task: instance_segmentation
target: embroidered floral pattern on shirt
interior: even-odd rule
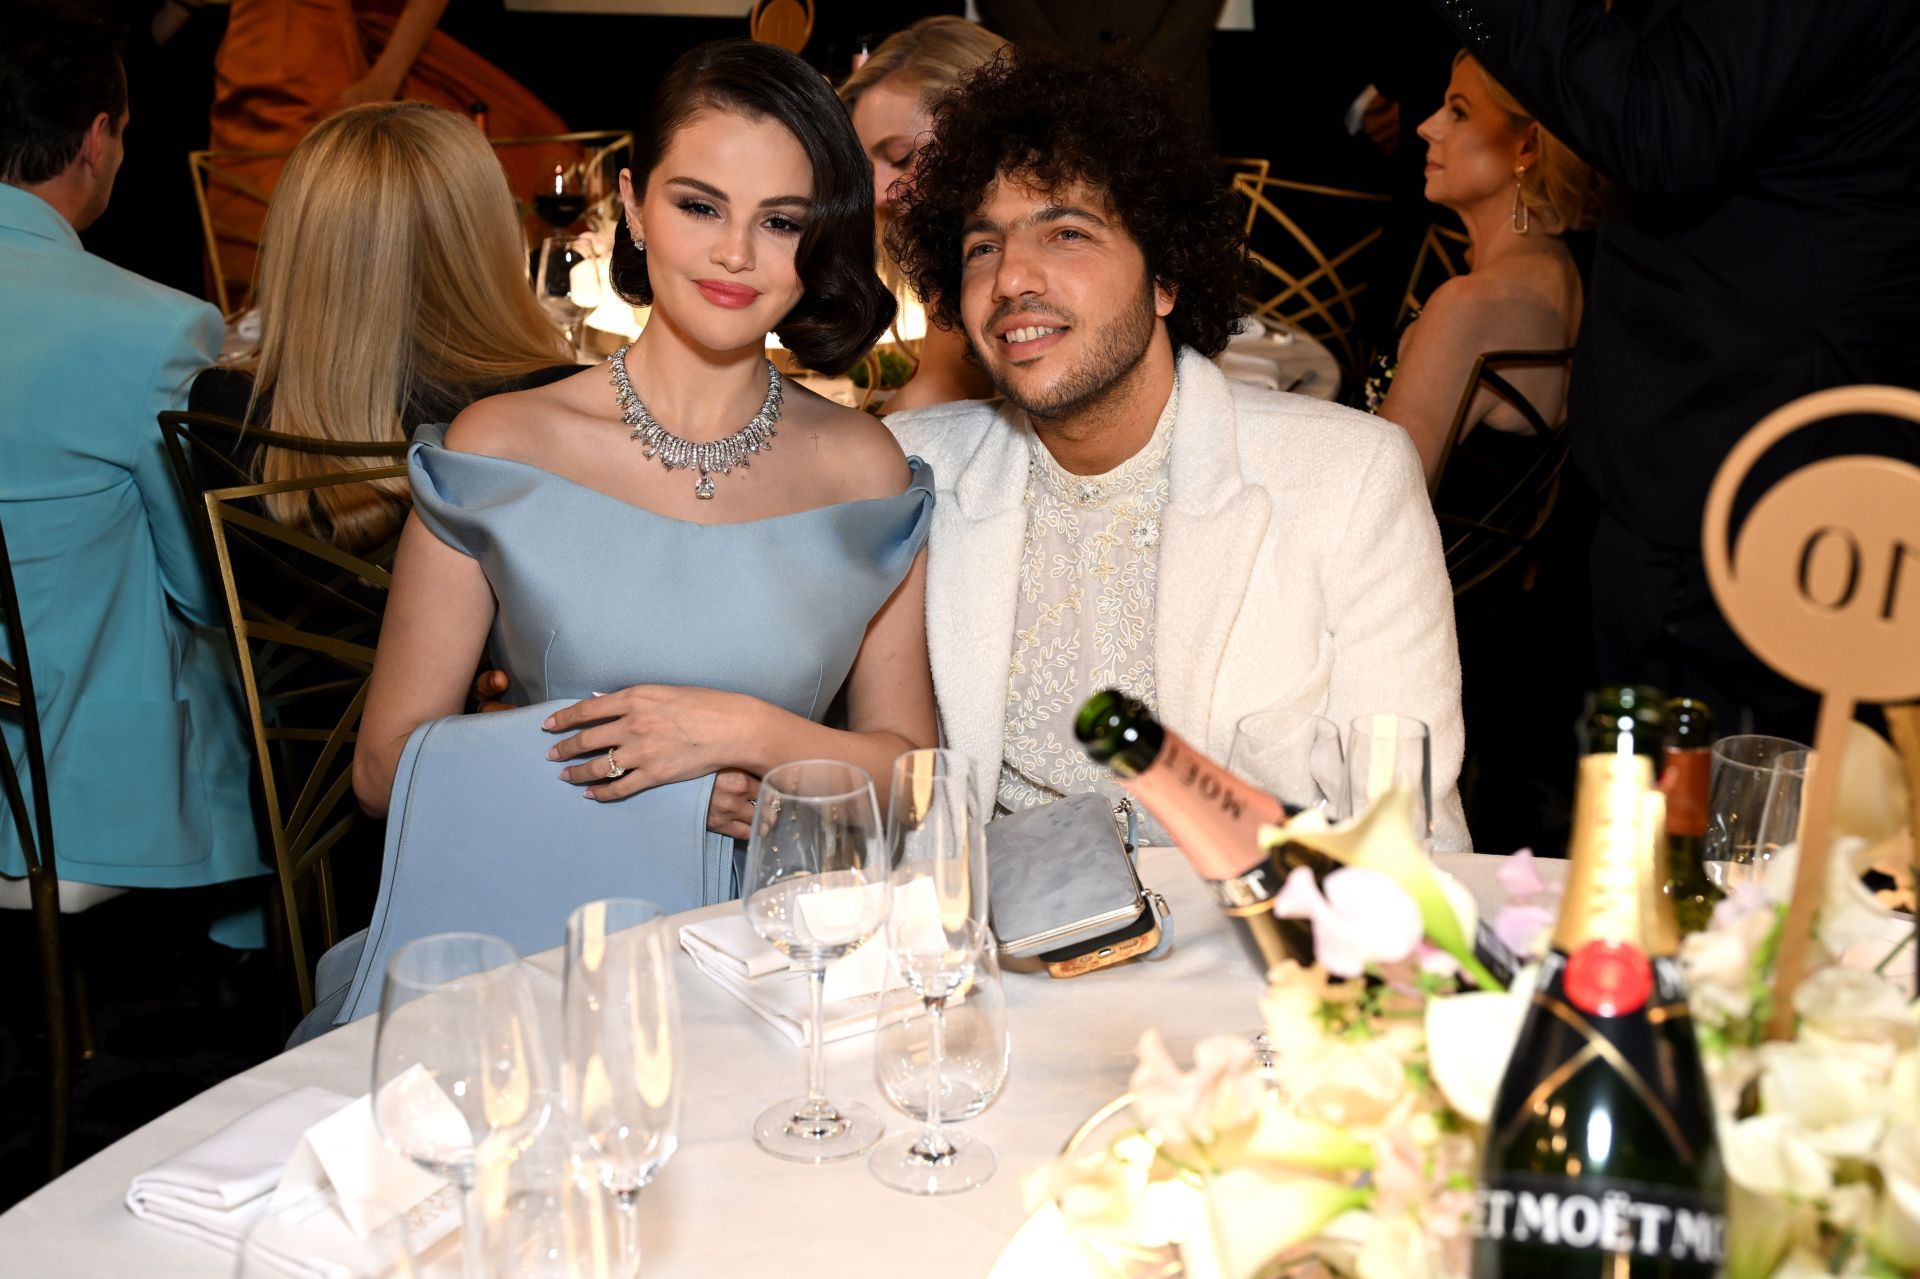
[[[1082,702],[1101,687],[1117,687],[1152,707],[1155,703],[1152,645],[1161,512],[1168,502],[1171,432],[1178,396],[1177,384],[1145,448],[1104,476],[1077,476],[1066,471],[1034,436],[1025,501],[1029,515],[1017,589],[1016,621],[1004,724],[1005,741],[997,802],[1011,812],[1071,795],[1095,791],[1115,800],[1125,793],[1106,768],[1092,764],[1074,738],[1072,720]]]

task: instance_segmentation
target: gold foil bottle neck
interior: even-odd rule
[[[1567,891],[1554,935],[1554,948],[1569,954],[1592,940],[1631,944],[1650,956],[1669,956],[1678,950],[1678,930],[1662,889],[1667,873],[1664,797],[1655,788],[1652,761],[1641,755],[1588,755],[1580,760]]]

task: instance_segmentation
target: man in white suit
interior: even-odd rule
[[[1074,53],[1029,46],[989,66],[941,103],[892,233],[892,248],[938,322],[960,329],[1002,397],[903,413],[888,419],[906,450],[931,462],[939,489],[930,543],[927,609],[932,668],[946,743],[980,760],[997,807],[1009,811],[1115,784],[1080,752],[1071,733],[1073,712],[1098,688],[1114,685],[1147,702],[1170,727],[1224,761],[1241,718],[1263,709],[1325,716],[1343,728],[1358,714],[1397,711],[1431,727],[1435,847],[1469,846],[1455,784],[1462,754],[1459,665],[1448,576],[1416,453],[1400,428],[1353,410],[1228,382],[1213,364],[1238,317],[1244,253],[1237,214],[1207,139],[1169,84],[1118,53]],[[1311,796],[1307,777],[1260,778],[1289,800]]]

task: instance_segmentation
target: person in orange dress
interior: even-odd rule
[[[231,0],[227,31],[217,56],[210,147],[213,151],[290,151],[316,123],[339,108],[371,101],[415,99],[466,112],[484,103],[488,131],[497,138],[566,133],[565,121],[516,80],[436,27],[449,0]],[[248,293],[267,205],[285,160],[284,155],[219,164],[207,185],[220,269],[228,282],[227,306],[240,310]],[[510,147],[499,151],[514,195],[524,198],[553,174],[554,166],[578,160],[577,148]]]

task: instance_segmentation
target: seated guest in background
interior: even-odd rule
[[[1353,410],[1228,382],[1211,361],[1236,325],[1245,251],[1235,210],[1206,136],[1167,82],[1118,52],[1077,53],[1022,46],[979,71],[938,104],[892,239],[910,279],[946,324],[959,326],[1004,399],[896,414],[888,420],[905,449],[928,459],[938,479],[927,592],[932,670],[947,744],[993,764],[999,808],[1017,810],[1075,793],[1116,788],[1074,745],[1073,714],[1101,686],[1120,686],[1215,758],[1226,759],[1239,719],[1266,708],[1324,715],[1342,724],[1359,714],[1393,710],[1430,724],[1436,845],[1463,849],[1467,836],[1454,784],[1462,753],[1459,671],[1449,586],[1416,455],[1403,431]]]
[[[1459,215],[1469,236],[1469,271],[1440,285],[1399,338],[1396,362],[1368,383],[1368,406],[1406,429],[1418,450],[1430,483],[1440,466],[1454,416],[1478,357],[1492,351],[1570,348],[1579,328],[1583,291],[1575,262],[1560,234],[1586,224],[1595,198],[1594,178],[1587,166],[1537,123],[1468,56],[1460,54],[1441,107],[1417,128],[1427,145],[1426,196]],[[1469,406],[1448,470],[1498,486],[1496,476],[1521,470],[1539,443],[1519,410],[1484,389]],[[1501,371],[1548,424],[1565,416],[1566,369],[1517,367]]]
[[[741,41],[705,45],[683,56],[659,85],[620,186],[624,213],[613,264],[615,288],[652,314],[642,335],[603,366],[548,386],[479,401],[446,428],[423,427],[410,456],[415,507],[403,533],[355,760],[355,789],[368,811],[406,810],[409,825],[474,804],[476,776],[462,767],[434,791],[435,753],[485,739],[476,757],[493,772],[488,812],[545,848],[614,840],[647,895],[673,911],[731,895],[736,837],[745,836],[758,775],[789,759],[848,759],[883,780],[898,753],[932,743],[936,730],[925,646],[921,550],[932,500],[930,481],[871,416],[838,406],[774,372],[763,352],[769,331],[804,365],[836,375],[861,356],[892,318],[892,301],[874,271],[870,175],[845,113],[817,72],[784,49]],[[459,717],[477,664],[488,647],[523,710]],[[844,682],[848,729],[819,723]],[[778,431],[771,452],[745,453],[764,425]],[[637,863],[640,836],[659,844]]]
[[[287,434],[334,442],[399,443],[423,422],[446,422],[481,396],[547,383],[579,371],[527,286],[524,235],[502,172],[484,136],[462,115],[411,101],[350,108],[323,121],[292,153],[267,215],[256,292],[262,322],[260,349],[244,366],[207,369],[193,384],[189,406]],[[267,512],[279,522],[355,551],[384,542],[397,531],[409,508],[405,481],[266,497]],[[329,474],[348,467],[384,464],[269,448],[256,450],[249,464],[258,479],[270,482]]]
[[[910,182],[918,147],[931,128],[931,104],[973,70],[991,59],[1007,42],[978,25],[952,15],[926,18],[886,39],[839,90],[873,170],[874,197],[882,232],[891,219],[897,191]],[[985,398],[994,392],[981,366],[968,358],[966,340],[958,331],[929,323],[912,379],[886,402],[888,412],[964,399]],[[904,288],[897,265],[883,255],[881,272],[899,294]]]
[[[136,887],[186,887],[264,874],[249,796],[251,764],[225,637],[213,630],[221,605],[198,560],[179,494],[165,461],[155,414],[183,406],[189,380],[216,353],[221,319],[212,307],[107,263],[83,250],[78,234],[107,207],[129,118],[125,81],[111,37],[78,18],[11,4],[0,19],[0,220],[0,510],[31,659],[50,780],[59,874],[66,879]],[[24,874],[17,834],[0,806],[0,874]],[[260,946],[258,913],[215,932],[217,941]],[[0,721],[5,746],[24,767],[24,748],[17,720]]]

